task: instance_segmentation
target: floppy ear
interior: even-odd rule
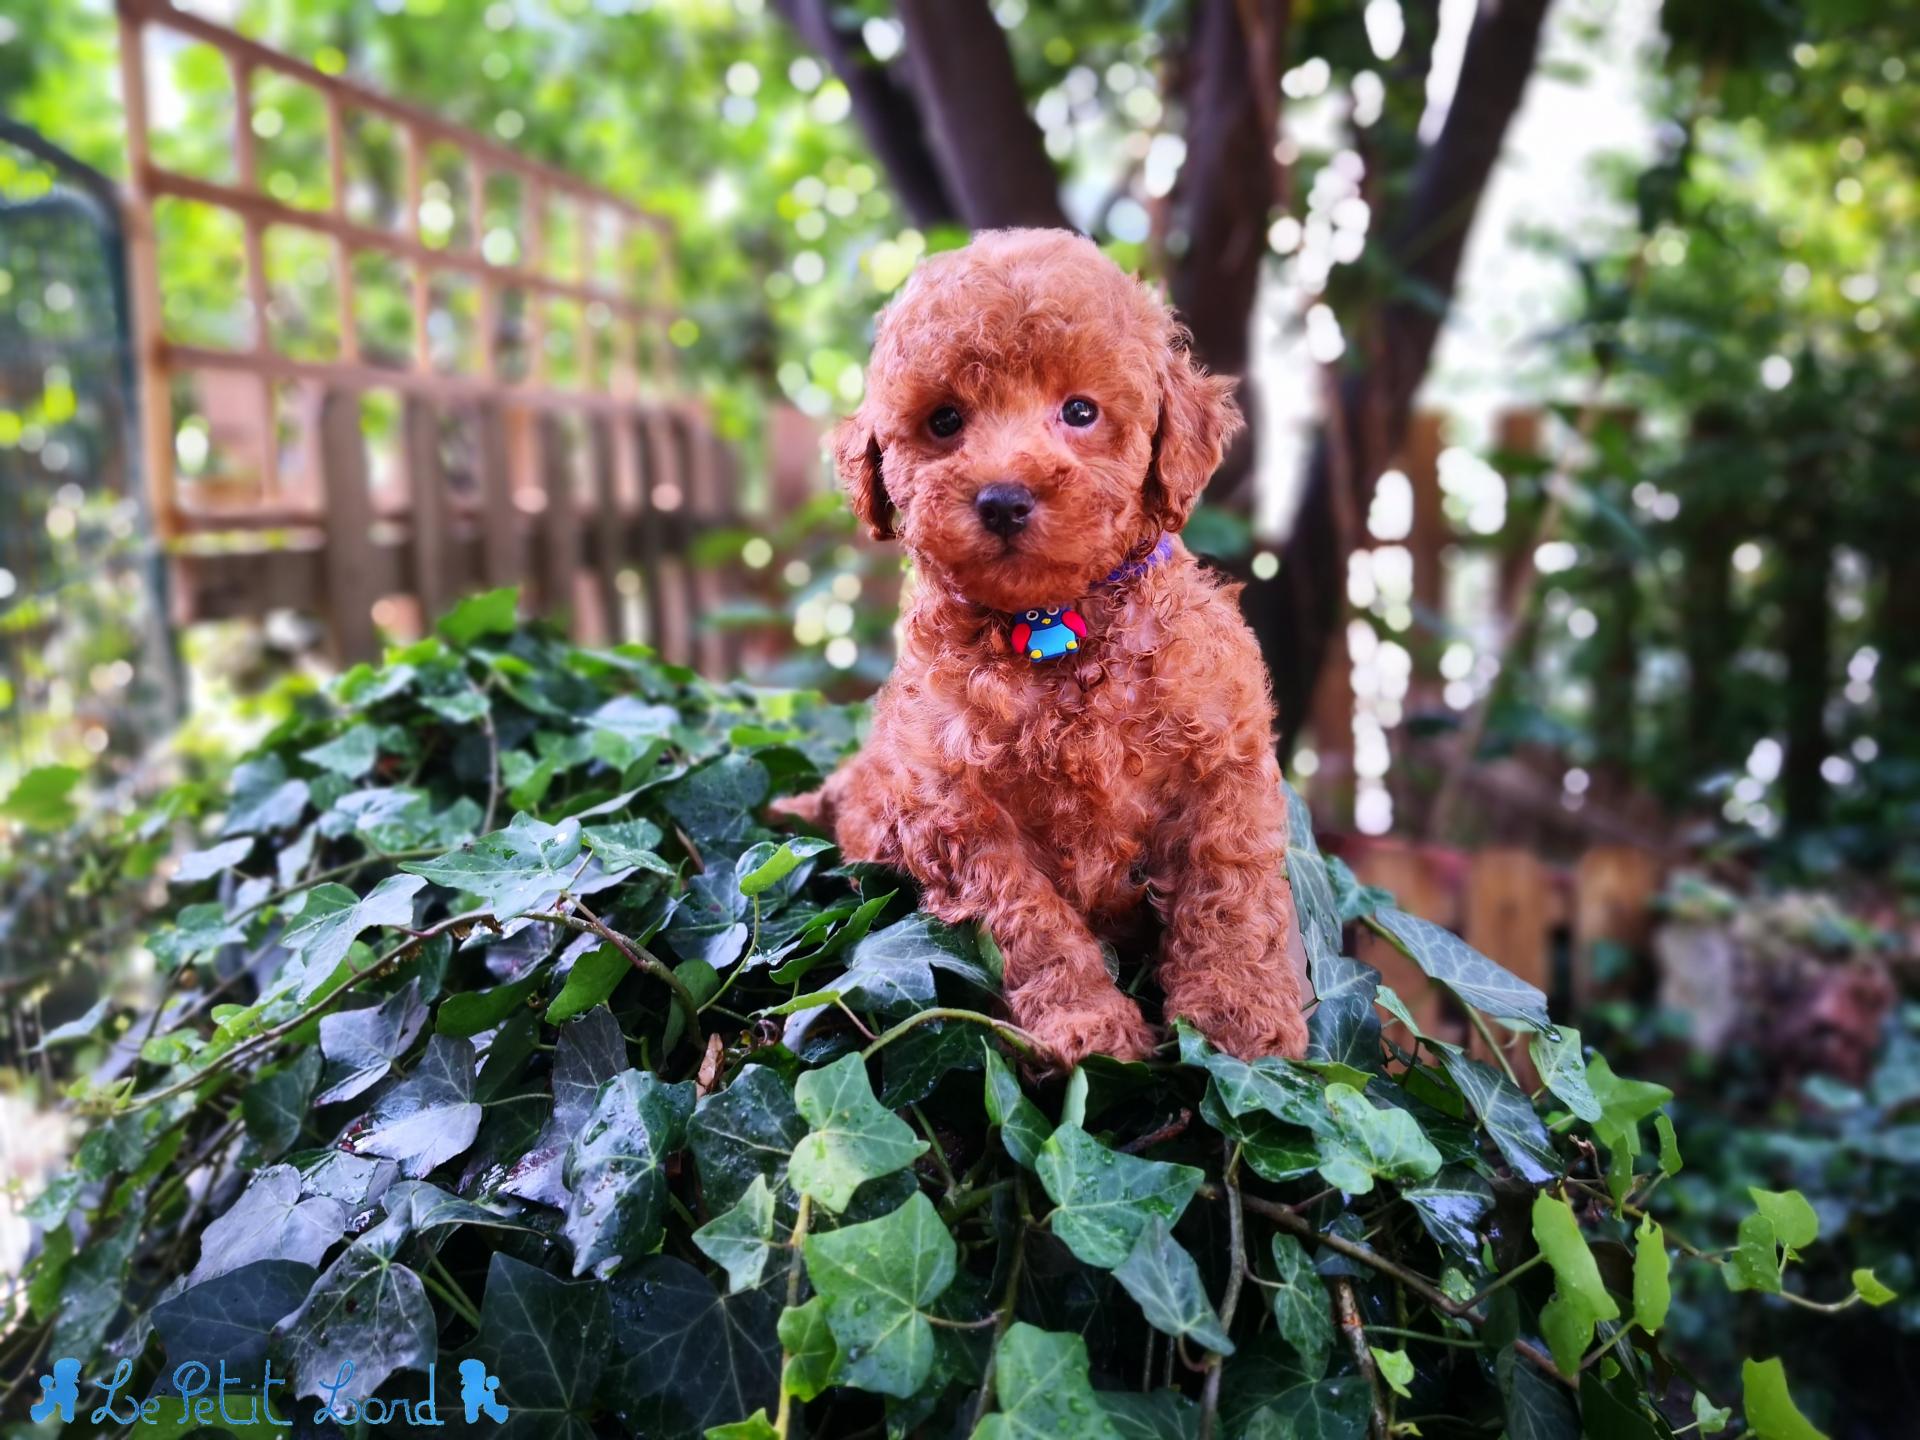
[[[882,477],[882,452],[870,427],[858,412],[838,425],[833,437],[833,450],[837,472],[854,514],[865,524],[872,538],[882,541],[895,538],[892,515],[893,506]]]
[[[1175,334],[1162,367],[1159,412],[1152,443],[1152,456],[1145,486],[1147,512],[1167,531],[1177,531],[1184,525],[1202,490],[1220,463],[1228,444],[1245,424],[1232,395],[1238,383],[1234,378],[1207,375],[1191,358],[1184,334]]]

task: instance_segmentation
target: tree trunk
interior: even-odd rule
[[[1215,373],[1244,377],[1249,373],[1251,318],[1266,250],[1266,231],[1279,196],[1281,171],[1273,153],[1278,137],[1278,83],[1291,0],[1198,0],[1185,76],[1187,151],[1173,195],[1173,225],[1167,238],[1170,298],[1191,332],[1196,356]],[[1250,425],[1211,482],[1209,502],[1228,505],[1246,498],[1253,470],[1255,406],[1243,400]]]
[[[931,147],[965,223],[974,229],[1013,226],[1071,227],[1059,202],[1058,179],[1018,85],[1008,45],[985,0],[899,0],[898,13],[906,32],[905,60],[926,123]]]
[[[1832,681],[1832,639],[1828,599],[1832,554],[1830,515],[1825,498],[1829,480],[1815,468],[1795,489],[1801,498],[1789,508],[1781,540],[1781,646],[1787,665],[1785,696],[1787,737],[1781,780],[1786,829],[1795,834],[1819,827],[1824,818],[1826,785],[1820,769],[1828,751],[1825,713]]]
[[[842,29],[834,20],[832,0],[775,0],[776,6],[794,29],[826,62],[849,92],[852,111],[865,139],[884,168],[894,191],[913,223],[922,229],[958,222],[960,212],[943,180],[942,170],[929,147],[921,112],[912,91],[867,52],[857,32]]]
[[[1401,221],[1390,231],[1385,248],[1386,269],[1405,277],[1354,348],[1367,358],[1339,384],[1337,412],[1329,415],[1310,461],[1303,496],[1276,581],[1248,587],[1242,602],[1269,658],[1283,730],[1283,754],[1304,719],[1332,629],[1339,622],[1349,544],[1338,517],[1365,514],[1375,483],[1404,438],[1412,398],[1431,361],[1446,303],[1451,299],[1470,225],[1530,75],[1549,0],[1490,0],[1480,6],[1470,32],[1456,94],[1441,133],[1418,163]],[[1352,493],[1336,497],[1336,476],[1344,470]]]

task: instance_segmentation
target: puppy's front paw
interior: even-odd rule
[[[1070,1068],[1090,1054],[1106,1054],[1122,1060],[1146,1059],[1153,1051],[1157,1037],[1133,1002],[1116,990],[1078,1004],[1050,1009],[1027,1019],[1025,1026],[1061,1069]]]
[[[1252,999],[1229,1004],[1211,996],[1196,1001],[1169,995],[1166,1007],[1167,1018],[1188,1020],[1218,1049],[1248,1062],[1266,1055],[1297,1059],[1304,1057],[1308,1042],[1306,1018],[1296,1006],[1285,1000]]]

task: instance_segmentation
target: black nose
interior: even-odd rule
[[[1026,527],[1034,507],[1034,496],[1025,486],[1015,483],[994,483],[984,487],[976,494],[975,507],[982,524],[988,531],[1003,538],[1009,538]]]

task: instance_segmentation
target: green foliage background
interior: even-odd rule
[[[16,1387],[53,1354],[160,1389],[191,1359],[255,1375],[269,1358],[305,1408],[354,1366],[340,1400],[421,1401],[426,1367],[476,1356],[498,1375],[514,1434],[1357,1437],[1372,1425],[1503,1429],[1512,1437],[1670,1435],[1678,1412],[1711,1434],[1737,1402],[1761,1440],[1811,1436],[1774,1358],[1746,1360],[1741,1395],[1696,1392],[1663,1351],[1675,1268],[1812,1310],[1850,1310],[1894,1299],[1866,1268],[1834,1293],[1802,1294],[1800,1257],[1818,1252],[1819,1215],[1798,1192],[1754,1191],[1733,1227],[1684,1238],[1663,1228],[1654,1195],[1685,1167],[1662,1087],[1622,1077],[1548,1016],[1542,994],[1321,856],[1297,798],[1288,864],[1317,995],[1307,1060],[1238,1062],[1181,1028],[1149,1064],[1097,1060],[1048,1078],[1026,1034],[997,1017],[998,953],[991,936],[917,913],[911,880],[766,826],[768,799],[813,784],[856,737],[858,715],[805,694],[709,684],[634,647],[586,652],[516,624],[512,591],[461,605],[431,639],[351,672],[276,729],[220,796],[181,797],[206,837],[174,875],[175,912],[147,941],[167,976],[166,1004],[142,1016],[107,1003],[49,1040],[104,1064],[68,1090],[90,1122],[73,1164],[30,1208],[46,1234],[5,1356]],[[1361,927],[1399,947],[1482,1024],[1529,1050],[1546,1087],[1530,1098],[1507,1071],[1424,1036],[1409,1053],[1381,1037],[1406,1006],[1346,950]],[[1152,995],[1140,956],[1121,955],[1122,980]]]

